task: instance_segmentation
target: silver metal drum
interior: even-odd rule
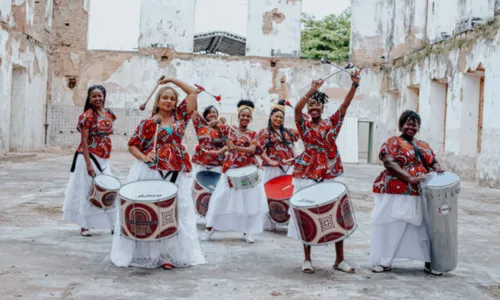
[[[441,272],[448,272],[453,270],[457,267],[458,247],[458,197],[460,189],[460,180],[459,176],[453,173],[445,172],[440,174],[431,172],[421,184],[422,195],[425,201],[425,216],[428,226],[430,238],[431,262],[431,268],[436,271]]]

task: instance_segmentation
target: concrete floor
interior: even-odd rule
[[[347,299],[490,299],[500,296],[500,260],[497,256],[500,252],[500,190],[487,189],[470,182],[463,182],[459,210],[459,265],[456,270],[439,278],[424,274],[421,262],[395,263],[393,273],[373,274],[367,264],[371,230],[370,215],[372,207],[371,183],[381,169],[378,165],[347,165],[341,180],[349,186],[355,207],[359,228],[346,242],[346,258],[358,268],[355,276],[333,271],[334,246],[313,248],[313,257],[316,273],[312,275],[303,274],[300,270],[303,257],[301,244],[281,233],[264,233],[256,236],[257,244],[245,244],[236,233],[215,233],[213,241],[201,243],[208,261],[205,265],[171,271],[116,268],[110,261],[111,236],[108,231],[97,231],[92,238],[81,237],[78,233],[79,226],[60,222],[64,190],[68,180],[71,155],[67,153],[46,153],[20,160],[5,160],[0,162],[0,299],[323,299],[337,296]],[[113,153],[112,164],[122,173],[120,180],[127,172],[132,158],[126,153]]]

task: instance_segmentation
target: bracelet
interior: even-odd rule
[[[353,83],[352,86],[353,87],[358,88],[359,87],[359,83],[357,84]]]

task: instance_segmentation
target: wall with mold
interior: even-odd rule
[[[374,146],[376,150],[390,135],[399,134],[396,121],[403,110],[412,109],[420,113],[422,121],[419,137],[429,143],[446,169],[458,173],[463,179],[472,179],[490,187],[500,187],[500,125],[498,100],[500,93],[495,87],[500,78],[500,54],[496,50],[500,45],[500,16],[495,16],[495,1],[488,0],[474,1],[463,0],[441,1],[429,0],[425,10],[408,7],[417,4],[408,2],[405,9],[400,7],[397,0],[389,1],[353,1],[353,26],[351,50],[354,64],[368,66],[363,81],[364,85],[369,84],[377,89],[380,99],[379,114],[375,128]],[[427,15],[427,24],[419,25],[421,44],[420,49],[409,50],[406,37],[403,56],[391,56],[401,39],[395,30],[386,30],[397,17],[399,11],[406,11],[405,22],[409,19],[408,12],[413,11],[413,24],[423,15]],[[485,25],[464,27],[474,16],[486,20]],[[384,61],[369,56],[388,53],[389,57]],[[449,32],[451,36],[443,39],[441,32]],[[373,43],[375,35],[379,35],[379,43]]]
[[[302,4],[302,0],[253,0],[248,2],[248,27],[246,39],[246,56],[257,56],[266,57],[277,56],[300,57],[301,22]]]
[[[47,92],[50,48],[48,44],[50,39],[52,0],[42,0],[38,1],[28,0],[14,0],[12,1],[2,1],[1,9],[0,30],[0,107],[2,107],[0,118],[0,152],[13,151],[31,151],[40,149],[44,147],[45,133],[45,107],[47,99]]]

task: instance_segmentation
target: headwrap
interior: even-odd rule
[[[241,106],[237,108],[239,114],[243,109],[249,109],[252,114],[254,109],[252,107],[244,105]]]
[[[273,109],[278,109],[282,111],[284,114],[285,112],[285,107],[284,105],[280,105],[276,104],[277,105],[272,105],[271,107],[271,111],[275,110]]]

